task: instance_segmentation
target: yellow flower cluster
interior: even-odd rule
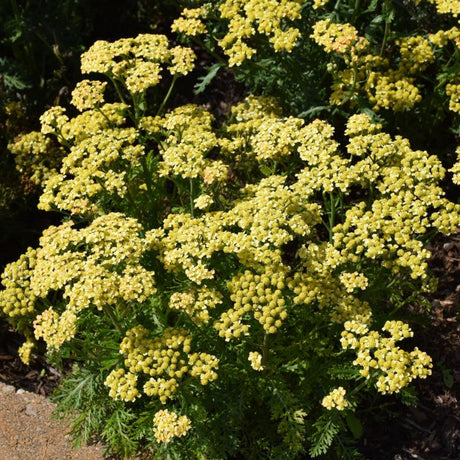
[[[215,308],[216,305],[222,303],[222,297],[221,293],[214,289],[211,289],[205,286],[203,286],[196,290],[189,290],[185,292],[176,292],[171,295],[169,303],[170,308],[185,312],[189,316],[198,324],[207,324],[210,319],[209,310]]]
[[[136,220],[117,213],[112,213],[97,218],[88,227],[76,230],[70,220],[58,227],[52,226],[45,230],[40,240],[40,246],[37,250],[30,249],[16,262],[9,264],[2,275],[2,283],[5,289],[0,292],[0,304],[3,312],[12,317],[25,316],[34,313],[43,302],[46,306],[49,295],[61,292],[66,305],[62,313],[57,312],[62,308],[57,306],[48,308],[36,316],[33,325],[36,339],[43,338],[50,348],[58,349],[64,342],[75,336],[78,314],[81,310],[94,306],[101,310],[132,302],[142,302],[155,293],[154,273],[143,268],[140,262],[143,253],[150,248],[140,236],[142,228]]]
[[[460,146],[456,148],[457,160],[453,167],[449,170],[451,171],[453,175],[452,180],[454,184],[460,185]]]
[[[234,165],[244,170],[249,170],[254,166],[255,160],[255,156],[251,149],[251,142],[257,134],[262,124],[266,125],[265,131],[270,130],[270,122],[272,121],[278,127],[277,132],[281,130],[284,123],[280,119],[281,113],[281,109],[273,98],[265,97],[258,97],[250,95],[242,102],[232,107],[232,118],[234,121],[226,126],[226,132],[227,136],[219,138],[219,145],[223,154],[230,158]],[[275,147],[272,143],[272,150]]]
[[[186,75],[192,71],[194,67],[194,62],[196,58],[194,51],[190,48],[180,46],[176,46],[170,50],[171,52],[171,64],[168,68],[172,75]]]
[[[214,371],[218,369],[219,360],[214,356],[210,354],[206,353],[194,353],[189,355],[190,375],[194,377],[199,377],[201,385],[206,385],[212,381],[216,380],[218,378],[218,374]]]
[[[449,105],[449,109],[454,112],[459,113],[460,113],[460,84],[447,84],[446,87],[446,93],[450,98]]]
[[[72,98],[71,103],[81,112],[98,107],[104,103],[104,92],[107,82],[102,82],[95,80],[81,80],[72,92]]]
[[[77,317],[74,312],[70,310],[66,310],[60,315],[51,308],[49,308],[36,317],[33,323],[35,338],[38,339],[42,338],[46,343],[49,349],[59,349],[62,344],[75,336],[77,330],[76,327]]]
[[[263,371],[264,367],[262,365],[262,355],[258,352],[250,352],[248,358],[250,362],[252,368],[257,371]]]
[[[348,54],[353,55],[368,48],[369,43],[367,39],[358,35],[358,32],[355,27],[347,23],[342,24],[332,22],[326,19],[324,20],[319,20],[313,27],[313,32],[311,36],[315,42],[322,46],[327,53],[334,52],[341,54]]]
[[[156,440],[160,443],[169,443],[173,437],[180,437],[185,436],[191,427],[191,423],[187,416],[179,416],[174,412],[170,412],[166,409],[157,412],[154,416],[154,435]]]
[[[105,130],[83,139],[71,147],[69,153],[63,160],[60,171],[49,178],[45,185],[43,193],[40,198],[39,208],[46,210],[56,209],[68,211],[72,214],[85,213],[94,213],[99,209],[93,198],[102,193],[124,197],[127,191],[125,175],[127,170],[139,164],[139,159],[144,153],[143,146],[139,144],[137,132],[134,128],[115,128]]]
[[[205,183],[225,181],[228,174],[228,167],[219,160],[212,160],[205,158],[213,148],[217,146],[217,138],[212,126],[213,118],[209,112],[193,104],[189,104],[176,109],[162,117],[146,117],[140,121],[140,127],[151,135],[165,137],[160,143],[160,148],[162,155],[162,160],[159,164],[159,176],[167,176],[171,175],[190,179],[201,177]]]
[[[111,372],[107,377],[104,383],[110,388],[109,396],[115,400],[119,399],[126,402],[132,402],[141,396],[140,393],[136,387],[137,383],[137,375],[130,372],[126,372],[121,368]]]
[[[164,331],[161,336],[151,338],[149,330],[140,325],[129,330],[120,345],[120,353],[125,357],[124,364],[129,371],[125,372],[122,368],[112,370],[104,383],[110,388],[110,397],[123,399],[127,396],[122,393],[126,380],[120,380],[120,376],[134,383],[130,397],[138,397],[142,395],[134,388],[140,374],[149,378],[143,386],[143,393],[148,396],[157,396],[164,405],[168,399],[172,399],[178,388],[179,380],[188,374],[193,377],[199,377],[201,385],[206,385],[210,382],[217,379],[218,358],[206,353],[190,353],[192,336],[184,329],[177,329],[169,328]]]
[[[365,290],[368,284],[368,280],[366,276],[361,273],[355,272],[351,273],[347,272],[342,272],[340,275],[340,280],[341,282],[349,293],[353,292],[356,289]]]
[[[395,45],[399,48],[399,56],[396,67],[390,67],[390,60],[378,54],[372,54],[368,40],[358,36],[357,30],[351,24],[340,24],[332,23],[328,20],[320,20],[314,25],[311,37],[329,53],[334,52],[341,56],[346,65],[345,69],[339,70],[337,65],[331,63],[328,67],[329,71],[333,73],[334,77],[330,99],[331,104],[340,105],[348,102],[353,105],[357,103],[358,96],[364,94],[373,105],[373,110],[389,109],[396,111],[404,111],[412,108],[423,98],[416,84],[416,77],[425,71],[427,67],[435,61],[435,47],[443,48],[450,40],[458,40],[460,36],[460,30],[456,27],[423,36],[404,37],[395,41]]]
[[[68,116],[65,113],[65,108],[58,106],[54,106],[49,109],[43,113],[40,117],[41,129],[42,134],[54,134],[58,135],[62,132],[62,128],[69,120]]]
[[[174,20],[174,21],[170,29],[174,32],[178,32],[193,37],[207,33],[206,27],[202,19],[206,17],[207,11],[205,7],[200,8],[192,8],[194,9],[185,8],[182,12],[180,17]]]
[[[300,143],[298,150],[301,159],[305,161],[308,166],[301,170],[297,175],[297,182],[293,185],[293,189],[302,196],[310,196],[319,191],[330,193],[331,191],[339,190],[344,193],[348,192],[351,185],[359,181],[360,175],[360,171],[356,168],[352,166],[350,159],[344,158],[338,153],[338,144],[333,138],[334,128],[326,122],[319,120],[314,120],[313,122],[305,126],[299,131]]]
[[[313,9],[316,9],[321,8],[327,5],[327,2],[328,4],[330,0],[314,0]]]
[[[235,276],[228,284],[228,288],[231,293],[231,299],[233,303],[233,308],[223,312],[219,320],[213,324],[221,337],[228,341],[233,338],[238,338],[249,334],[250,325],[242,322],[251,315],[263,326],[266,333],[273,334],[281,327],[283,320],[287,317],[286,304],[283,294],[285,275],[282,270],[269,266],[262,275],[255,274],[248,270]]]
[[[405,37],[396,41],[395,44],[399,46],[400,60],[398,67],[398,72],[401,74],[413,74],[413,73],[425,70],[427,66],[435,60],[434,50],[430,44],[430,40],[422,36],[415,36],[411,37]]]
[[[145,240],[141,237],[142,227],[134,218],[128,218],[120,213],[111,213],[96,218],[88,227],[78,230],[73,228],[73,222],[69,221],[58,227],[51,227],[46,230],[40,240],[41,247],[37,251],[37,260],[30,286],[37,296],[45,298],[49,292],[64,289],[64,297],[68,302],[68,308],[74,308],[77,312],[92,305],[100,309],[107,305],[115,305],[119,302],[143,302],[149,296],[155,293],[153,273],[143,268],[139,262],[142,255],[148,248]]]
[[[444,177],[445,171],[437,157],[428,155],[425,151],[412,151],[407,140],[398,137],[393,140],[387,134],[375,132],[375,128],[370,128],[370,119],[362,115],[350,117],[347,130],[350,137],[349,152],[367,157],[352,165],[354,170],[359,171],[361,185],[373,183],[372,187],[381,193],[368,208],[364,202],[357,203],[347,211],[344,222],[334,227],[334,244],[336,249],[340,251],[340,262],[357,262],[360,256],[381,260],[383,265],[396,273],[403,269],[408,269],[412,278],[426,278],[427,263],[430,253],[424,249],[422,242],[414,238],[414,232],[423,235],[431,226],[446,234],[452,233],[460,224],[459,206],[447,201],[444,197],[444,192],[437,184]],[[361,129],[356,126],[363,124]]]
[[[172,75],[180,74],[184,75],[192,70],[194,66],[195,53],[190,48],[177,46],[170,50],[168,38],[164,35],[158,34],[141,34],[134,38],[126,38],[111,42],[100,40],[94,43],[89,50],[82,54],[81,61],[81,70],[84,74],[93,72],[106,74],[110,77],[123,81],[129,91],[133,94],[143,93],[149,88],[158,84],[161,78],[162,66],[170,64],[169,70]]]
[[[59,169],[66,154],[64,146],[77,148],[77,144],[97,134],[101,135],[102,130],[114,128],[123,124],[125,120],[123,113],[127,108],[126,104],[116,103],[112,104],[105,104],[94,110],[88,110],[69,120],[62,107],[54,107],[45,112],[41,117],[42,125],[42,132],[33,131],[20,137],[13,143],[8,146],[11,152],[15,155],[16,167],[21,173],[38,185],[45,186],[50,179],[48,190],[58,186],[62,179],[62,173]],[[83,178],[87,172],[81,167],[78,172]],[[72,202],[75,198],[75,194],[67,201]],[[63,201],[64,197],[60,196],[59,201]],[[80,202],[85,203],[84,197]],[[42,205],[47,209],[46,204]]]
[[[357,356],[353,364],[362,367],[360,374],[367,379],[376,378],[375,386],[381,394],[392,393],[397,393],[415,378],[425,378],[431,374],[432,360],[426,353],[421,351],[416,347],[410,352],[403,350],[395,344],[404,338],[412,337],[413,333],[407,324],[400,321],[387,321],[382,328],[382,332],[387,332],[389,336],[385,336],[376,331],[369,330],[368,325],[357,319],[345,322],[341,342],[343,348],[356,350]]]
[[[256,131],[249,141],[254,155],[258,162],[266,160],[279,160],[289,155],[293,152],[298,141],[298,131],[303,124],[303,120],[293,117],[282,119],[268,118],[261,122]]]
[[[30,286],[30,280],[36,264],[36,249],[28,248],[26,253],[22,254],[18,260],[7,265],[4,270],[1,276],[1,283],[4,287],[4,290],[0,291],[0,307],[3,313],[11,318],[22,316],[26,316],[30,313],[34,312],[36,297]]]
[[[334,408],[340,411],[344,410],[349,404],[347,400],[345,399],[346,391],[343,387],[339,387],[332,390],[328,395],[324,397],[321,404],[328,410]]]
[[[377,72],[370,72],[365,88],[370,102],[375,105],[372,107],[377,111],[382,108],[387,109],[391,109],[395,111],[402,111],[410,109],[417,103],[421,101],[422,97],[417,87],[413,85],[414,79],[403,76],[398,72],[391,71],[391,69],[384,74]]]
[[[52,139],[40,132],[33,131],[19,137],[15,142],[8,145],[8,147],[15,157],[16,169],[26,178],[38,185],[42,185],[51,177],[55,174],[60,165],[65,154],[63,148]]]
[[[201,210],[205,210],[209,208],[213,203],[213,199],[210,195],[206,194],[202,194],[194,200],[194,207]]]
[[[20,359],[24,364],[29,365],[31,360],[32,354],[32,352],[36,345],[34,340],[30,338],[27,338],[25,342],[19,347],[18,352]]]
[[[159,242],[151,244],[159,251],[159,259],[168,271],[183,272],[190,280],[199,285],[206,279],[213,279],[215,270],[207,267],[206,261],[211,257],[213,253],[222,249],[221,227],[223,223],[218,219],[223,213],[207,213],[202,217],[194,218],[187,214],[171,214],[163,221],[163,229],[147,232],[146,239]]]
[[[456,17],[460,14],[460,0],[427,0],[431,3],[435,5],[438,13],[443,14],[450,14]],[[421,0],[414,0],[417,5]]]
[[[289,52],[293,49],[300,34],[299,30],[293,27],[283,27],[287,21],[292,21],[301,17],[301,7],[303,2],[299,0],[251,0],[247,1],[241,0],[226,0],[219,6],[221,17],[229,20],[227,34],[218,42],[229,58],[229,67],[241,65],[245,60],[250,59],[258,51],[247,43],[258,34],[266,36],[276,52],[285,51]]]

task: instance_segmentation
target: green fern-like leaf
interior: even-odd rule
[[[311,445],[309,452],[311,457],[317,457],[327,452],[337,434],[341,429],[334,419],[334,414],[324,414],[312,425],[315,429],[314,433],[309,438]]]
[[[119,405],[116,410],[112,412],[108,418],[101,434],[103,439],[105,440],[112,451],[122,456],[123,458],[133,456],[137,451],[139,447],[138,440],[140,436],[136,432],[136,415],[131,411],[122,405]]]
[[[208,73],[204,76],[198,78],[199,82],[195,85],[194,90],[195,94],[199,94],[202,93],[215,77],[222,66],[220,63],[216,63],[209,67],[208,68]]]
[[[347,380],[358,380],[363,379],[359,371],[358,367],[354,366],[351,364],[339,364],[341,365],[333,366],[327,370],[330,377],[334,379]]]

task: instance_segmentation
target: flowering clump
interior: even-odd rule
[[[4,312],[13,317],[20,315],[32,317],[35,337],[44,339],[50,349],[59,349],[63,343],[73,338],[78,330],[76,326],[79,313],[93,305],[100,310],[116,307],[120,302],[142,302],[156,291],[153,274],[142,267],[139,262],[142,255],[148,248],[139,235],[142,227],[133,219],[127,218],[121,214],[112,213],[95,219],[87,228],[79,230],[74,229],[72,220],[58,227],[51,227],[44,232],[37,250],[30,249],[20,260],[9,265],[5,271],[3,282],[6,289],[1,292],[2,307]],[[43,310],[37,316],[35,312],[47,304],[47,299],[55,292],[61,292],[66,302],[65,308],[60,312],[52,306]],[[14,283],[11,282],[11,276],[15,277]]]
[[[345,323],[341,341],[343,348],[356,350],[357,356],[353,364],[361,366],[360,374],[368,379],[372,377],[376,381],[375,385],[380,393],[396,393],[406,386],[415,378],[425,378],[431,374],[432,361],[430,357],[416,347],[412,352],[408,352],[396,346],[396,342],[414,335],[408,325],[400,321],[387,321],[381,330],[389,333],[390,337],[383,336],[376,331],[370,331],[367,326],[358,320],[354,320]],[[374,375],[372,369],[376,370]]]
[[[358,1],[352,10],[346,2],[283,0],[224,0],[184,9],[171,28],[179,34],[174,44],[163,34],[144,34],[111,42],[99,40],[81,56],[82,74],[99,74],[78,83],[72,93],[73,110],[52,106],[40,118],[41,130],[21,136],[10,146],[22,174],[41,186],[39,209],[65,213],[63,221],[44,230],[38,245],[5,267],[1,282],[0,309],[9,322],[27,338],[18,353],[26,364],[34,357],[33,350],[45,346],[51,360],[72,359],[80,363],[65,379],[58,400],[78,412],[77,432],[101,434],[119,455],[127,458],[143,447],[159,456],[187,458],[267,457],[311,458],[325,453],[348,426],[359,425],[359,408],[369,392],[407,396],[410,382],[431,375],[432,359],[416,347],[402,347],[399,342],[413,335],[404,305],[416,302],[434,286],[426,244],[436,233],[449,234],[460,227],[460,205],[446,199],[446,163],[396,122],[430,110],[426,96],[431,86],[444,106],[435,117],[458,121],[459,85],[455,74],[460,36],[457,26],[427,34],[419,28],[409,35],[399,30],[407,18],[393,15],[393,2],[370,2],[363,15]],[[206,48],[202,62],[217,58],[195,88],[198,95],[216,78],[226,79],[224,54],[235,78],[266,96],[251,94],[231,107],[181,102],[189,96],[174,97],[172,89],[180,76],[192,81],[198,43]],[[443,139],[446,151],[460,153],[452,138]],[[339,458],[349,457],[342,442],[332,446]],[[459,160],[450,169],[455,184],[460,182]],[[180,45],[180,40],[194,41],[194,48]],[[442,1],[432,0],[441,11]],[[379,18],[365,25],[371,15]]]
[[[104,384],[110,388],[110,395],[115,398],[130,401],[142,394],[134,387],[140,375],[148,376],[143,388],[144,395],[157,397],[164,404],[175,396],[180,380],[188,374],[194,377],[199,377],[201,384],[205,385],[212,381],[217,379],[218,360],[213,356],[206,353],[191,353],[191,336],[183,329],[177,330],[167,329],[161,337],[149,338],[149,331],[140,325],[129,330],[120,345],[120,352],[125,358],[124,363],[129,372],[126,372],[122,369],[114,369],[108,376]],[[125,386],[129,383],[131,391],[125,394]]]
[[[286,28],[282,25],[287,20],[292,21],[300,18],[301,1],[254,0],[246,1],[225,0],[219,7],[221,18],[229,20],[228,33],[218,42],[229,58],[229,66],[239,66],[246,60],[251,58],[258,50],[248,45],[248,41],[257,34],[266,36],[276,52],[285,51],[289,52],[293,49],[300,34],[299,30],[293,27]]]
[[[97,41],[91,48],[82,55],[81,62],[82,73],[101,73],[124,82],[131,94],[141,94],[151,87],[158,85],[161,79],[162,65],[172,64],[169,68],[172,75],[178,74],[185,74],[193,69],[195,56],[192,50],[185,47],[177,47],[170,49],[167,37],[159,34],[140,34],[136,38],[122,39],[112,43],[101,40]]]
[[[328,66],[334,75],[334,81],[330,98],[330,104],[341,105],[348,102],[354,105],[358,104],[360,94],[365,95],[375,111],[390,109],[397,112],[410,110],[423,99],[420,88],[417,84],[417,77],[436,61],[436,55],[451,41],[459,41],[459,31],[457,27],[446,30],[440,30],[434,34],[405,37],[395,40],[395,45],[399,51],[399,57],[396,61],[396,67],[390,67],[390,61],[381,51],[377,54],[372,51],[369,41],[363,37],[359,36],[357,30],[350,24],[333,23],[328,20],[320,20],[314,25],[311,37],[328,53],[335,53],[343,59],[347,67],[341,70],[335,65]],[[445,90],[451,98],[450,109],[455,111],[455,85],[448,85]]]

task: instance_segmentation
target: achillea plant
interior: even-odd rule
[[[431,375],[432,360],[423,350],[398,343],[413,336],[405,306],[435,286],[427,265],[430,253],[423,246],[433,234],[454,232],[460,224],[460,205],[448,201],[440,184],[447,172],[437,157],[412,147],[408,139],[388,134],[368,113],[349,115],[341,133],[326,119],[306,120],[283,112],[274,98],[251,96],[234,106],[228,120],[219,127],[206,108],[190,104],[165,110],[175,80],[192,69],[193,53],[188,47],[171,47],[165,35],[141,35],[134,39],[97,43],[82,56],[82,72],[99,74],[99,79],[80,82],[73,94],[73,103],[81,113],[73,117],[57,106],[41,116],[42,131],[32,135],[40,140],[40,153],[60,152],[62,160],[50,165],[45,156],[27,157],[28,145],[23,138],[11,146],[20,167],[35,170],[43,191],[39,207],[62,211],[66,216],[61,225],[45,230],[37,248],[31,249],[4,270],[0,304],[6,318],[28,337],[19,354],[26,363],[34,357],[34,347],[46,346],[50,360],[73,359],[76,365],[55,396],[61,412],[75,411],[74,434],[87,441],[93,433],[99,435],[113,452],[129,456],[144,448],[159,459],[166,454],[184,458],[297,458],[327,453],[343,459],[350,444],[349,425],[373,394],[405,394],[412,380]],[[273,21],[278,2],[250,2],[250,7],[224,2],[222,9],[233,7],[275,40],[277,29],[270,20],[266,25],[257,8],[270,7]],[[369,45],[349,26],[327,31],[338,42],[334,52],[348,52],[351,60]],[[174,28],[197,35],[206,31],[198,21],[202,12],[186,10]],[[161,99],[157,83],[163,78],[170,80],[171,88]],[[288,2],[294,19],[300,14],[299,2]],[[457,181],[458,163],[451,169]],[[326,2],[314,2],[318,10]]]

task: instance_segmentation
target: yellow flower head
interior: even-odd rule
[[[101,105],[104,103],[104,97],[103,95],[107,82],[102,82],[95,80],[83,80],[78,83],[72,93],[72,98],[71,102],[78,110],[82,112],[85,110],[91,109]]]
[[[344,410],[349,404],[347,400],[345,399],[346,391],[343,387],[338,387],[331,391],[328,395],[324,397],[321,404],[328,410],[330,410],[334,408],[340,411]]]
[[[154,416],[153,425],[154,423],[154,434],[158,443],[169,443],[172,438],[185,436],[191,427],[191,420],[186,416],[178,416],[175,412],[171,412],[167,409],[165,409],[157,412]]]
[[[170,50],[172,58],[171,63],[168,69],[172,75],[186,75],[192,71],[194,67],[194,62],[196,58],[194,51],[190,48],[180,46],[176,46]]]
[[[206,27],[202,20],[202,18],[206,16],[207,12],[205,7],[191,9],[185,8],[182,12],[179,18],[175,19],[171,27],[171,31],[182,33],[188,36],[195,36],[205,34],[207,31]]]
[[[260,353],[256,352],[250,352],[249,355],[248,359],[250,362],[252,368],[257,371],[261,371],[264,369],[262,365],[262,356]]]

